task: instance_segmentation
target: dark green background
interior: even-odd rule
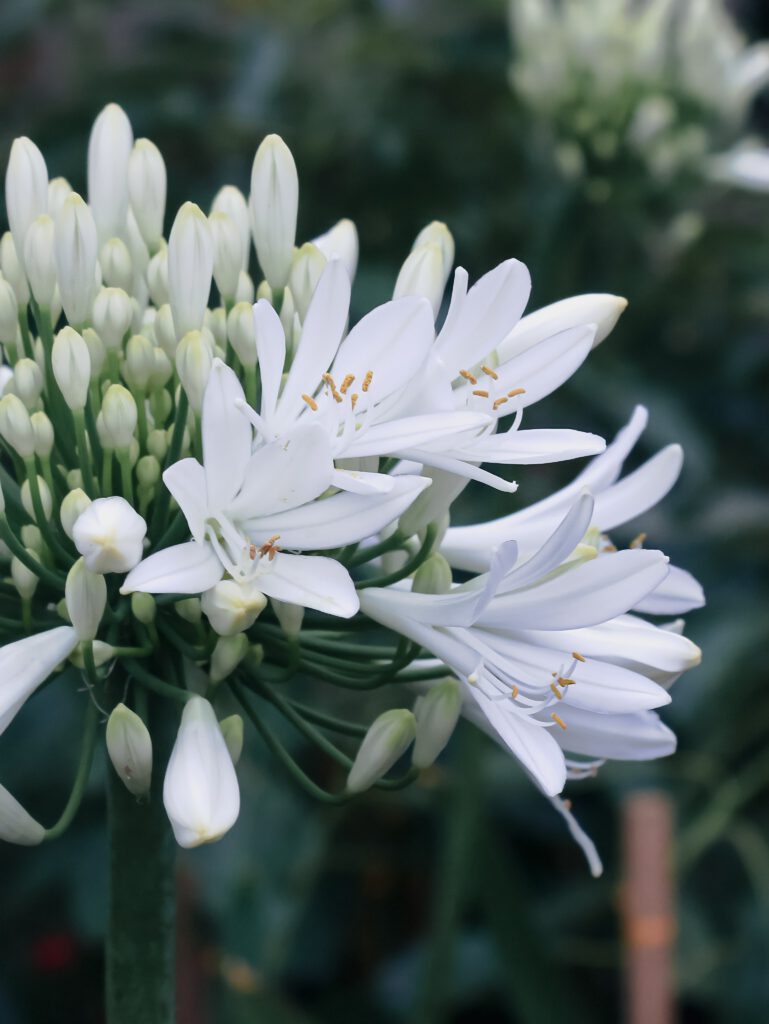
[[[679,180],[661,194],[624,168],[615,199],[596,207],[558,179],[540,129],[517,104],[506,83],[510,48],[504,6],[492,0],[306,0],[228,3],[75,3],[5,0],[0,7],[0,152],[16,134],[29,134],[44,150],[50,171],[85,189],[85,147],[92,118],[111,99],[125,106],[136,131],[159,144],[169,169],[169,210],[190,197],[205,206],[225,181],[247,188],[251,158],[265,132],[282,133],[295,154],[301,182],[300,236],[310,238],[344,215],[356,220],[363,253],[353,301],[358,313],[387,297],[414,235],[431,218],[446,220],[456,235],[458,261],[475,276],[512,254],[530,264],[534,280],[533,306],[580,291],[615,291],[631,300],[618,329],[562,391],[533,410],[529,421],[612,433],[642,400],[653,414],[641,455],[677,439],[688,452],[684,475],[668,501],[618,538],[625,543],[639,527],[707,586],[708,608],[690,617],[689,632],[706,652],[703,667],[680,680],[666,718],[682,737],[678,755],[654,766],[617,765],[573,789],[577,813],[600,846],[608,870],[592,882],[562,823],[505,756],[465,728],[423,784],[405,794],[371,795],[343,812],[311,805],[283,779],[250,734],[242,770],[242,819],[222,844],[183,856],[183,1024],[259,1022],[613,1022],[620,1019],[619,808],[627,791],[650,784],[669,791],[675,806],[679,927],[677,981],[683,1021],[759,1023],[769,1019],[769,792],[767,628],[769,305],[769,200]],[[98,775],[76,825],[60,842],[36,851],[0,848],[0,1022],[6,1024],[86,1023],[101,1020],[101,949],[105,896],[102,777]],[[65,799],[76,748],[79,697],[58,686],[30,704],[2,740],[0,779],[47,822]],[[469,491],[459,515],[481,519],[530,500],[568,478],[568,470],[537,467],[520,472],[515,497]],[[705,231],[684,253],[671,250],[665,232],[675,214],[691,209],[704,216]],[[769,18],[758,1],[739,5],[744,26],[754,37],[769,29]],[[759,100],[753,118],[760,131],[767,104]],[[309,761],[321,777],[331,768]]]

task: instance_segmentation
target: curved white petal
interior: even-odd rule
[[[579,295],[560,300],[523,316],[497,348],[498,359],[500,363],[526,350],[544,339],[570,327],[587,324],[596,324],[598,328],[594,342],[594,347],[606,338],[627,306],[627,300],[618,296],[598,293]]]
[[[635,518],[657,504],[670,490],[678,478],[683,462],[683,452],[680,445],[673,444],[659,452],[636,470],[596,496],[595,523],[603,531],[608,531]]]
[[[453,455],[440,454],[429,449],[415,448],[401,448],[396,454],[401,458],[412,460],[431,467],[469,479],[478,481],[503,492],[513,493],[519,488],[516,481],[508,481],[487,470],[482,469],[472,461],[466,461]]]
[[[148,556],[128,574],[120,590],[122,595],[138,592],[155,594],[164,593],[199,594],[213,587],[223,576],[222,565],[209,544],[192,541],[167,548]]]
[[[202,542],[205,530],[205,521],[208,514],[206,477],[204,468],[195,458],[185,458],[171,465],[163,474],[163,481],[180,508],[186,520],[193,538]]]
[[[258,577],[258,585],[267,596],[286,602],[345,618],[352,617],[359,610],[359,601],[355,587],[346,569],[334,559],[316,556],[293,555],[281,551],[274,559],[270,571]]]
[[[5,645],[0,650],[0,733],[4,732],[28,697],[44,682],[55,668],[71,654],[78,642],[74,628],[70,626],[60,626]]]
[[[678,615],[705,606],[705,597],[702,587],[692,574],[676,566],[671,566],[669,574],[657,588],[635,606],[635,610],[643,613],[659,615]]]
[[[362,457],[370,455],[384,455],[446,438],[447,446],[451,443],[452,437],[464,431],[483,428],[489,424],[489,417],[483,413],[458,411],[417,415],[374,424],[361,431],[344,450],[345,457]]]
[[[595,434],[569,429],[544,429],[516,430],[512,429],[504,433],[494,434],[462,447],[461,456],[472,461],[520,465],[558,462],[597,454],[605,450],[605,441]]]
[[[243,481],[243,475],[251,454],[252,429],[249,421],[240,409],[239,404],[245,401],[245,396],[237,375],[217,357],[213,363],[203,397],[201,427],[204,465],[209,509],[216,511],[223,509],[239,490]]]
[[[278,399],[286,354],[285,333],[278,314],[266,299],[260,299],[253,307],[256,344],[262,388],[261,405],[261,414],[267,422],[271,422],[274,417]]]
[[[630,761],[650,760],[670,755],[675,751],[677,742],[674,734],[660,719],[654,711],[645,711],[622,715],[608,714],[597,714],[574,707],[568,710],[566,731],[559,730],[557,738],[564,749],[571,753],[591,757]]]
[[[348,492],[367,495],[388,493],[392,490],[394,483],[394,478],[387,474],[335,468],[332,474],[331,485]]]

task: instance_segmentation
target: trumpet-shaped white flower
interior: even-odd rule
[[[236,822],[240,807],[240,793],[232,760],[211,704],[201,697],[192,697],[185,706],[181,722],[165,775],[163,795],[164,805],[179,845],[189,848],[220,839]]]
[[[72,535],[76,548],[83,557],[87,568],[94,573],[124,573],[135,567],[142,557],[143,543],[147,527],[145,520],[121,497],[100,498],[90,502],[76,520],[72,529]]]
[[[4,732],[26,700],[48,677],[58,665],[67,659],[78,643],[76,631],[70,626],[61,626],[11,643],[0,648],[0,733]]]

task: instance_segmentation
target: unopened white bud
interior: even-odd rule
[[[154,455],[161,463],[164,461],[168,448],[168,439],[164,430],[158,429],[154,429],[148,434],[147,444],[147,448],[150,454]]]
[[[18,319],[19,313],[16,295],[10,283],[0,276],[0,343],[15,344],[19,329]]]
[[[305,243],[296,253],[293,258],[288,281],[288,285],[294,300],[294,306],[302,321],[306,318],[307,312],[316,288],[327,262],[326,258],[318,248],[311,243]]]
[[[444,556],[436,551],[421,565],[415,574],[412,586],[412,592],[426,594],[446,594],[451,590],[452,582],[452,570]]]
[[[287,348],[290,352],[295,321],[298,317],[293,295],[291,288],[287,286],[284,290],[280,311],[280,319],[286,339]]]
[[[225,213],[229,215],[237,226],[241,238],[242,250],[242,261],[241,270],[246,271],[248,266],[251,238],[248,209],[248,205],[244,195],[236,186],[226,185],[221,188],[213,200],[210,213]]]
[[[0,401],[0,434],[13,449],[24,459],[34,455],[35,445],[34,432],[31,424],[29,412],[20,398],[14,394],[5,394]]]
[[[113,646],[101,640],[94,640],[92,643],[92,652],[94,664],[98,668],[115,658],[117,652]],[[79,643],[71,655],[69,659],[71,663],[81,670],[85,668],[85,659],[83,653],[83,644]]]
[[[67,487],[71,490],[82,489],[84,481],[82,472],[80,468],[75,468],[68,471],[66,475],[66,481]]]
[[[206,328],[211,334],[214,339],[216,346],[224,349],[227,342],[227,318],[224,307],[220,306],[206,311],[204,323]]]
[[[19,258],[12,235],[10,231],[4,233],[0,241],[0,266],[3,276],[12,287],[16,296],[18,305],[22,308],[26,306],[29,300],[29,288],[25,274]]]
[[[165,352],[159,347],[153,348],[153,369],[148,382],[147,387],[149,392],[160,392],[159,397],[162,399],[167,393],[162,390],[172,377],[174,372],[174,368]],[[167,402],[170,403],[170,396],[168,396]]]
[[[175,360],[177,372],[189,400],[191,408],[197,413],[201,412],[203,396],[213,364],[213,352],[211,344],[202,332],[195,330],[184,335],[177,348]]]
[[[103,243],[113,237],[123,237],[128,209],[128,165],[133,143],[133,132],[127,115],[118,105],[111,103],[104,108],[96,118],[90,135],[88,149],[88,198],[97,226],[99,241]]]
[[[230,829],[237,819],[240,807],[239,788],[232,760],[214,712],[209,702],[200,697],[192,697],[185,705],[179,730],[170,758],[164,782],[163,801],[177,841],[182,847],[192,847],[218,840]]]
[[[393,295],[394,300],[407,296],[422,296],[429,300],[433,308],[434,317],[439,312],[450,267],[445,264],[443,250],[437,242],[418,246],[410,253],[402,266],[397,279]]]
[[[153,757],[151,736],[145,724],[139,716],[120,702],[112,711],[108,720],[105,733],[107,750],[114,769],[130,793],[138,798],[144,796],[150,791]]]
[[[90,362],[90,376],[92,381],[97,380],[100,376],[106,360],[106,349],[101,339],[97,333],[93,328],[85,328],[82,333],[82,337],[86,344],[88,349]]]
[[[200,624],[202,616],[200,599],[196,597],[192,597],[175,602],[174,608],[178,615],[185,621],[193,625]]]
[[[159,249],[150,259],[147,270],[147,282],[152,302],[158,309],[169,302],[168,259],[168,250],[166,244],[161,242]]]
[[[190,331],[202,328],[210,291],[214,261],[213,243],[208,220],[198,206],[187,201],[180,209],[175,219],[168,242],[168,278],[170,301],[177,338],[181,338]]]
[[[570,328],[590,324],[596,325],[596,333],[592,343],[594,348],[610,334],[627,305],[627,300],[617,295],[597,293],[570,297],[541,308],[521,318],[513,329],[497,347],[497,352],[500,362],[506,361],[545,339]]]
[[[273,301],[273,291],[267,281],[263,279],[260,283],[257,289],[256,294],[257,301],[265,300],[271,305]]]
[[[264,274],[271,287],[277,289],[284,287],[288,280],[295,241],[298,206],[298,177],[293,156],[284,141],[278,135],[268,135],[257,150],[252,169],[249,208],[251,227],[258,260]]]
[[[238,286],[234,297],[235,303],[246,302],[253,305],[255,295],[255,290],[253,281],[247,271],[241,271],[238,281]]]
[[[358,262],[359,248],[358,234],[354,223],[348,219],[342,219],[324,234],[312,240],[313,244],[323,253],[327,260],[337,259],[341,260],[351,280],[355,277]]]
[[[446,680],[433,684],[428,692],[417,699],[414,709],[416,721],[416,737],[411,761],[415,767],[422,769],[434,763],[452,736],[460,715],[462,704],[462,696],[459,681],[451,677]]]
[[[112,383],[106,391],[102,401],[101,413],[103,420],[103,426],[107,437],[111,442],[109,446],[118,451],[126,450],[130,447],[136,428],[138,416],[136,402],[132,394],[124,386]]]
[[[72,410],[81,410],[85,408],[91,376],[91,363],[88,346],[82,336],[68,325],[56,334],[52,350],[52,366],[55,379],[67,405]]]
[[[33,572],[22,562],[18,558],[14,556],[11,561],[11,575],[12,581],[20,597],[24,600],[31,600],[37,588],[39,580],[37,575]],[[27,548],[27,552],[34,558],[34,553]]]
[[[98,246],[96,225],[90,208],[78,194],[72,192],[62,204],[56,216],[55,247],[56,270],[62,304],[69,323],[78,326],[90,319],[95,291],[95,276],[97,264]]]
[[[49,457],[52,451],[55,440],[53,426],[50,419],[44,411],[37,411],[31,414],[30,421],[33,429],[35,441],[35,454],[39,457],[45,459]]]
[[[12,795],[6,788],[0,785],[0,840],[22,846],[34,846],[40,844],[45,836],[45,828],[34,819]]]
[[[248,651],[249,643],[247,637],[241,633],[227,636],[220,636],[212,653],[209,673],[212,683],[219,683],[232,674],[241,662]]]
[[[84,557],[86,566],[94,573],[126,573],[142,559],[143,543],[147,527],[144,520],[124,498],[114,497],[96,499],[85,509],[75,523],[73,529],[73,539],[78,552]]]
[[[360,746],[347,779],[347,790],[352,793],[358,793],[367,790],[387,772],[405,752],[416,736],[416,722],[413,714],[405,709],[395,709],[383,713],[371,724]]]
[[[104,243],[101,249],[99,259],[104,286],[120,288],[128,293],[132,290],[133,269],[131,257],[127,244],[119,238],[111,238]]]
[[[412,251],[424,245],[438,244],[441,248],[447,276],[454,262],[455,254],[455,243],[452,235],[445,222],[433,221],[422,229],[417,236],[412,247]]]
[[[245,368],[255,368],[257,361],[256,339],[254,324],[254,314],[251,304],[244,302],[238,302],[231,310],[227,318],[227,334],[232,347]]]
[[[41,531],[35,524],[26,524],[21,527],[20,535],[23,546],[38,556],[42,555],[45,545]]]
[[[167,178],[165,163],[160,151],[149,139],[141,138],[135,142],[129,159],[128,170],[128,186],[131,206],[138,226],[145,243],[151,252],[156,249],[162,238],[166,200]]]
[[[105,287],[100,290],[93,304],[93,323],[94,327],[107,350],[117,350],[121,345],[124,337],[131,325],[133,314],[133,307],[130,296],[122,289],[114,287]]]
[[[244,729],[243,720],[240,715],[234,714],[224,719],[219,722],[219,727],[231,758],[234,765],[237,765],[242,753],[244,741]]]
[[[7,217],[15,248],[22,266],[24,266],[25,241],[29,227],[36,218],[48,211],[48,174],[44,158],[37,146],[27,137],[15,138],[11,147],[5,181],[5,190]],[[5,267],[2,272],[8,277]]]
[[[44,380],[42,372],[36,361],[26,358],[22,358],[17,361],[14,367],[14,376],[15,392],[29,410],[34,409],[42,392]]]
[[[157,458],[152,455],[144,455],[136,462],[136,470],[137,480],[140,486],[147,488],[153,488],[159,482],[161,474],[161,466]]]
[[[46,214],[42,214],[31,223],[27,230],[24,246],[24,263],[31,292],[41,308],[50,309],[56,286],[56,266],[54,249],[55,227],[52,218]]]
[[[201,607],[215,632],[222,636],[232,636],[250,628],[267,604],[266,598],[254,583],[238,583],[231,580],[219,582],[201,596]]]
[[[214,260],[213,271],[215,282],[220,294],[224,300],[232,300],[237,289],[239,276],[244,264],[243,247],[243,238],[239,225],[227,212],[218,211],[211,214],[209,221],[214,248]]]
[[[129,340],[126,346],[123,373],[130,386],[135,387],[142,391],[146,390],[150,379],[156,368],[155,357],[155,349],[151,342],[144,336],[140,334],[135,334]]]
[[[53,504],[50,490],[47,484],[43,478],[37,475],[37,480],[43,514],[46,520],[50,520],[52,513]],[[25,480],[21,486],[20,493],[22,504],[29,517],[34,520],[36,518],[29,480]]]
[[[67,575],[65,586],[65,598],[69,620],[72,624],[80,641],[91,641],[95,639],[106,607],[107,597],[107,589],[104,575],[89,571],[82,557],[73,564]]]
[[[283,632],[289,637],[298,637],[300,633],[304,616],[305,609],[301,606],[290,602],[286,602],[271,598],[270,603]]]
[[[153,324],[156,342],[171,360],[174,360],[178,343],[170,304],[163,304],[158,310]]]
[[[69,491],[62,500],[59,512],[60,521],[63,529],[68,538],[72,540],[74,536],[74,526],[79,517],[91,503],[91,499],[80,487]]]
[[[64,204],[73,191],[69,182],[63,177],[59,176],[49,181],[47,193],[48,201],[47,208],[47,212],[55,221],[59,212]]]

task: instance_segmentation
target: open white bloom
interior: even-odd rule
[[[140,561],[147,527],[145,520],[121,497],[97,498],[87,506],[77,519],[72,529],[73,540],[78,551],[84,558],[86,567],[94,573],[126,573]]]
[[[0,733],[4,732],[26,700],[48,677],[59,664],[67,659],[74,649],[78,641],[75,629],[70,626],[61,626],[5,645],[0,650],[0,678],[2,682],[0,689]]]
[[[201,697],[192,697],[185,706],[181,722],[165,775],[163,794],[164,805],[179,845],[189,848],[219,839],[230,829],[237,819],[240,807],[240,793],[232,760],[211,704]]]

